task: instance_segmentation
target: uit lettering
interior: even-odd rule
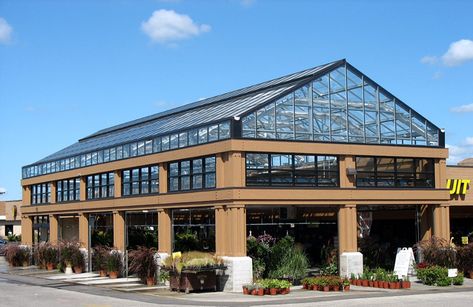
[[[447,183],[447,187],[450,191],[450,195],[465,195],[468,188],[470,184],[470,180],[468,179],[448,179]]]

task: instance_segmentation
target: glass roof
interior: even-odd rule
[[[242,136],[246,138],[298,140],[329,142],[340,142],[369,144],[393,144],[427,146],[438,147],[439,141],[440,129],[357,70],[346,62],[344,64],[311,80],[297,89],[251,112],[242,118]]]

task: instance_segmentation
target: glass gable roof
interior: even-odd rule
[[[98,131],[59,151],[23,168],[23,178],[27,178],[142,155],[181,148],[229,138],[238,138],[240,133],[236,130],[230,134],[232,123],[241,118],[241,137],[252,138],[330,142],[419,145],[426,146],[445,146],[438,140],[441,134],[440,129],[365,76],[344,60],[340,60],[196,102],[163,112]]]
[[[440,131],[441,130],[346,62],[344,64],[311,80],[297,89],[262,107],[253,111],[242,118],[242,137],[251,138],[355,143],[416,145],[438,147]]]

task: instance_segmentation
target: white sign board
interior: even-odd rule
[[[396,256],[394,268],[394,273],[399,277],[397,278],[402,278],[403,276],[407,276],[414,273],[414,270],[415,260],[412,248],[398,248]]]

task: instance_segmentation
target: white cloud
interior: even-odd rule
[[[438,62],[438,58],[435,56],[424,56],[424,57],[420,59],[421,63],[426,64],[436,64]]]
[[[451,112],[460,113],[464,113],[473,112],[473,102],[472,104],[468,104],[455,107],[451,108],[450,110]]]
[[[449,48],[447,52],[442,56],[442,60],[445,65],[450,66],[457,66],[469,61],[473,60],[473,41],[466,39],[462,39],[452,43]]]
[[[7,191],[4,187],[0,187],[0,194],[3,194],[7,192]]]
[[[446,144],[446,146],[449,150],[449,158],[447,159],[447,163],[450,164],[456,164],[464,159],[473,157],[473,137],[468,137],[458,144],[455,145],[451,144]]]
[[[247,7],[249,7],[253,5],[256,1],[257,0],[241,0],[240,2],[242,6]]]
[[[175,11],[162,9],[153,12],[152,16],[146,21],[142,23],[141,28],[154,42],[163,43],[173,42],[202,34],[211,30],[211,26],[204,24],[196,24],[188,15],[176,13]]]
[[[11,34],[13,30],[12,28],[4,18],[0,17],[0,43],[4,43],[5,44],[9,42],[10,42],[11,36]]]

